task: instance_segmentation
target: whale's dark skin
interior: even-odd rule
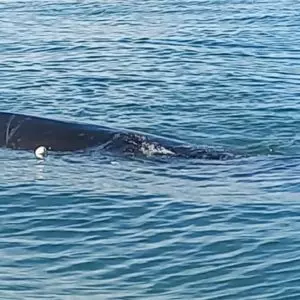
[[[233,154],[225,152],[208,149],[201,149],[188,146],[181,142],[173,140],[128,130],[113,129],[108,127],[81,123],[69,122],[20,114],[4,112],[0,112],[0,147],[4,147],[19,150],[34,150],[40,146],[44,146],[50,151],[55,151],[59,152],[83,150],[91,148],[98,147],[106,151],[115,151],[123,154],[136,155],[148,153],[155,155],[166,155],[178,157],[221,160],[233,158]]]

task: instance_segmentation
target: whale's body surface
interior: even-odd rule
[[[204,148],[201,149],[189,146],[179,141],[155,136],[128,130],[115,129],[98,125],[92,125],[83,123],[69,122],[21,114],[17,114],[5,112],[0,112],[0,146],[13,149],[22,150],[34,150],[41,145],[52,151],[74,151],[87,149],[97,147],[104,150],[111,151],[116,151],[120,153],[132,155],[166,155],[190,158],[211,159],[225,159],[232,158],[232,154],[226,152],[213,150]]]

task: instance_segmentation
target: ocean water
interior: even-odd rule
[[[136,130],[176,139],[202,146],[224,147],[245,153],[247,157],[227,161],[177,160],[161,163],[147,159],[139,159],[108,155],[82,155],[50,153],[45,161],[37,161],[32,153],[0,149],[1,170],[0,175],[0,299],[263,299],[300,299],[300,145],[299,140],[300,118],[300,2],[289,0],[274,1],[268,0],[188,1],[155,0],[143,1],[15,1],[0,2],[0,110]]]

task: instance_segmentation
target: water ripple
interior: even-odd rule
[[[288,0],[275,2],[246,0],[224,1],[91,1],[13,1],[0,3],[1,41],[0,54],[1,110],[18,112],[139,130],[200,145],[228,148],[248,154],[247,158],[223,162],[192,160],[155,161],[96,155],[50,154],[45,162],[37,162],[32,153],[1,149],[0,204],[1,219],[0,240],[0,299],[200,299],[295,299],[299,298],[299,180],[299,70],[299,2]]]

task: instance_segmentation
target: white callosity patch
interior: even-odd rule
[[[176,154],[173,151],[169,150],[161,145],[160,143],[150,141],[147,137],[139,134],[133,134],[119,135],[119,134],[114,137],[113,141],[117,141],[119,140],[124,145],[123,148],[125,152],[132,153],[142,153],[142,154],[147,156],[158,155],[172,155]]]
[[[148,156],[155,155],[174,155],[175,153],[158,144],[151,143],[145,142],[143,142],[141,146],[141,149],[142,153]]]

